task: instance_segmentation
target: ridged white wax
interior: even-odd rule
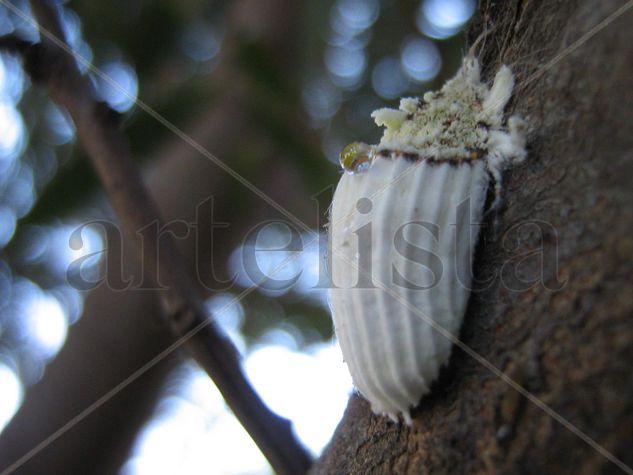
[[[370,403],[374,412],[387,415],[395,421],[400,413],[410,423],[410,408],[418,404],[449,357],[452,343],[457,337],[470,293],[472,260],[490,180],[496,198],[488,209],[497,209],[501,197],[503,170],[526,157],[526,123],[517,116],[505,118],[503,111],[512,93],[515,78],[507,66],[500,67],[491,86],[481,81],[479,61],[468,54],[456,75],[437,92],[426,92],[422,98],[402,98],[398,110],[383,108],[372,113],[375,122],[385,130],[379,144],[374,146],[355,142],[342,149],[340,160],[347,173],[342,176],[332,202],[330,226],[331,287],[330,302],[336,332],[355,385]]]
[[[429,390],[441,367],[448,362],[452,343],[412,310],[416,309],[453,334],[457,334],[464,315],[470,292],[472,258],[484,207],[489,178],[485,162],[481,160],[452,162],[412,161],[394,151],[390,157],[376,157],[368,170],[342,176],[335,193],[331,209],[330,234],[331,278],[330,303],[337,336],[355,385],[376,413],[386,414],[395,421],[400,413],[410,423],[410,411]],[[363,276],[359,284],[359,271]]]

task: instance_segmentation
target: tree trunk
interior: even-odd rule
[[[633,189],[631,182],[633,166],[633,9],[628,10],[551,64],[552,60],[626,3],[621,1],[526,1],[498,2],[483,0],[469,36],[472,42],[488,25],[481,58],[486,77],[491,77],[502,62],[511,66],[518,81],[510,111],[529,120],[528,160],[505,174],[504,209],[489,220],[483,233],[475,263],[475,273],[481,288],[473,293],[460,335],[461,340],[630,468],[633,464],[633,327],[633,303],[629,280],[633,274]],[[329,446],[311,473],[621,473],[627,469],[542,410],[464,352],[456,349],[430,394],[419,403],[411,428],[371,414],[369,406],[360,396],[354,396]]]

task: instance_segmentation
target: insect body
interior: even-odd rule
[[[502,170],[507,164],[525,157],[524,125],[520,119],[511,116],[505,124],[503,111],[513,89],[513,75],[505,65],[499,70],[491,88],[480,81],[478,60],[468,56],[457,75],[438,92],[425,94],[423,99],[402,98],[399,110],[381,109],[372,114],[377,124],[387,127],[379,145],[349,144],[340,155],[345,171],[334,194],[330,220],[331,291],[330,303],[337,336],[356,387],[370,403],[374,412],[387,415],[396,422],[400,413],[407,423],[411,422],[410,411],[428,391],[439,370],[450,358],[451,342],[437,327],[457,336],[470,294],[472,258],[483,213],[488,186],[494,182],[497,198],[500,192]]]

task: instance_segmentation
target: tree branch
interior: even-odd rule
[[[90,83],[80,73],[68,51],[57,14],[45,0],[32,0],[30,4],[40,26],[42,42],[34,46],[10,37],[0,42],[0,46],[9,51],[23,53],[25,60],[25,68],[33,78],[47,85],[54,100],[67,109],[75,124],[78,136],[89,157],[102,185],[121,221],[124,232],[131,237],[150,224],[156,231],[155,239],[144,240],[142,258],[149,269],[148,273],[158,286],[158,275],[165,290],[161,291],[169,323],[177,336],[188,336],[184,345],[201,367],[208,373],[234,413],[264,454],[276,472],[282,474],[305,473],[311,462],[309,455],[292,434],[290,422],[272,413],[250,385],[242,371],[237,350],[216,325],[210,321],[194,283],[187,273],[174,242],[169,235],[160,236],[161,244],[159,249],[158,231],[162,228],[157,207],[144,186],[139,170],[110,110],[95,99]]]
[[[6,52],[23,54],[33,47],[34,44],[20,38],[15,35],[8,35],[0,37],[0,51],[6,51]]]
[[[500,2],[482,0],[469,32],[470,44],[484,32],[490,32],[479,51],[484,77],[492,78],[501,64],[511,65],[516,78],[516,91],[507,113],[526,117],[531,128],[526,162],[507,171],[504,177],[504,209],[481,229],[479,249],[473,267],[475,284],[459,335],[461,341],[576,427],[574,431],[493,374],[461,349],[454,348],[448,365],[415,410],[412,426],[392,424],[387,418],[373,415],[369,404],[360,396],[352,396],[344,417],[322,457],[311,467],[311,474],[420,473],[558,473],[633,473],[633,452],[629,449],[633,433],[633,308],[630,280],[633,270],[633,221],[631,175],[633,168],[633,134],[629,131],[633,116],[633,36],[630,10],[613,22],[613,15],[631,2],[536,2],[532,1]]]

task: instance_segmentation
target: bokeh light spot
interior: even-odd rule
[[[347,35],[355,35],[370,27],[375,22],[378,17],[379,11],[379,5],[377,0],[339,0],[333,8],[331,18],[332,26],[340,33]]]
[[[65,341],[67,333],[68,323],[64,309],[58,300],[54,297],[46,293],[42,293],[38,295],[34,295],[26,305],[25,312],[28,328],[28,336],[31,347],[44,359],[49,359],[57,353]]]
[[[184,32],[181,42],[182,48],[186,55],[196,62],[204,62],[212,60],[219,53],[221,46],[221,36],[217,30],[209,23],[201,21],[194,21]]]
[[[0,363],[0,432],[6,426],[17,411],[21,404],[23,397],[23,388],[17,375],[13,370],[3,363]]]
[[[406,78],[401,69],[400,61],[396,57],[388,56],[381,59],[374,67],[371,80],[373,88],[378,95],[386,99],[393,99],[400,96],[406,90],[407,84]]]
[[[441,39],[448,38],[458,33],[473,14],[476,6],[474,0],[426,0],[421,3],[416,19],[417,25],[421,32],[432,38]]]
[[[440,52],[435,44],[431,41],[424,38],[417,37],[409,39],[403,45],[401,52],[401,58],[402,66],[407,75],[415,81],[420,82],[430,81],[439,73],[442,64]]]
[[[25,141],[26,132],[21,115],[13,105],[7,102],[0,102],[0,162],[5,162],[12,161],[22,152]]]
[[[17,218],[15,214],[11,208],[4,206],[0,206],[0,248],[4,247],[11,239],[15,233]]]
[[[329,46],[325,53],[325,60],[326,66],[332,77],[333,82],[340,87],[345,88],[352,88],[357,87],[360,83],[368,62],[366,50],[362,49],[353,48],[338,46]]]
[[[302,94],[304,106],[311,118],[322,121],[329,119],[334,116],[339,109],[341,102],[341,91],[336,87],[326,78],[322,77],[318,77],[311,80],[305,85]]]
[[[100,98],[106,102],[113,109],[119,112],[124,112],[130,109],[137,99],[138,87],[138,80],[134,69],[126,63],[119,61],[113,61],[103,65],[100,69],[106,77],[97,77],[97,87]]]

